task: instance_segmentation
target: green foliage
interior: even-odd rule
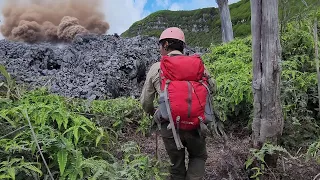
[[[140,115],[142,110],[137,101],[132,99],[123,98],[104,101],[94,101],[90,104],[83,100],[67,99],[50,93],[45,89],[39,89],[22,95],[21,98],[6,99],[0,102],[6,105],[0,107],[0,124],[12,131],[8,133],[0,136],[0,179],[25,179],[29,178],[36,179],[46,179],[50,176],[44,164],[39,156],[39,150],[30,130],[25,125],[30,121],[34,130],[42,152],[49,167],[55,178],[64,179],[127,179],[127,177],[135,177],[141,179],[145,177],[159,179],[165,175],[160,168],[164,169],[163,164],[159,164],[156,160],[141,154],[137,147],[133,148],[130,152],[123,152],[126,161],[122,161],[114,156],[122,152],[118,148],[117,135],[127,126],[134,122],[138,127],[141,118],[145,118],[141,121],[144,126],[139,127],[141,132],[146,131],[148,127],[146,122],[149,120],[145,114]],[[97,120],[104,121],[104,126],[100,126]],[[1,96],[6,97],[7,93]],[[19,128],[19,132],[14,130]]]
[[[266,167],[264,166],[267,166],[265,159],[266,154],[271,155],[276,154],[283,153],[292,157],[288,151],[284,148],[280,146],[276,146],[265,142],[261,149],[250,149],[250,155],[246,162],[245,163],[246,169],[248,169],[250,168],[253,173],[250,178],[254,178],[258,180],[260,179],[258,178],[266,172]]]
[[[281,36],[283,51],[282,76],[281,95],[283,111],[285,119],[285,123],[284,136],[288,136],[290,138],[283,138],[282,142],[286,147],[295,148],[298,142],[300,147],[306,147],[320,135],[319,130],[320,122],[316,120],[317,118],[317,113],[315,110],[317,106],[318,99],[317,90],[317,84],[316,71],[314,59],[314,42],[311,34],[308,29],[308,24],[300,24],[300,28],[296,28],[297,24],[293,22],[292,24],[288,24],[286,32]]]
[[[69,104],[69,108],[74,112],[76,112],[86,116],[94,120],[98,124],[103,127],[111,127],[112,131],[116,131],[118,135],[119,134],[130,130],[126,128],[135,128],[136,126],[138,132],[145,134],[150,129],[151,123],[151,119],[147,115],[142,109],[141,104],[136,99],[128,98],[119,98],[115,99],[111,99],[103,101],[104,100],[95,100],[89,104],[85,100],[75,99],[71,100]]]
[[[318,140],[318,141],[311,144],[308,149],[307,154],[307,160],[311,160],[309,159],[314,158],[320,165],[320,140]]]
[[[204,8],[195,10],[187,11],[174,11],[164,10],[153,13],[148,16],[142,20],[136,22],[126,31],[121,36],[127,37],[131,37],[135,36],[139,34],[149,36],[159,37],[162,31],[167,27],[174,26],[181,27],[185,32],[186,40],[189,45],[193,46],[208,47],[212,44],[218,44],[222,42],[221,38],[220,17],[218,8]],[[235,37],[244,37],[250,34],[250,4],[249,0],[243,0],[236,3],[230,5],[230,9],[231,15]],[[193,29],[195,26],[202,30]]]
[[[40,164],[39,163],[35,163],[25,162],[23,157],[21,158],[14,158],[7,160],[9,161],[4,161],[0,163],[0,179],[10,179],[14,180],[16,179],[16,175],[20,173],[23,173],[30,177],[38,177],[35,175],[39,174],[40,176],[42,175],[42,171],[39,168]]]
[[[1,121],[5,121],[9,123],[14,127],[20,127],[27,123],[26,119],[23,112],[26,112],[31,121],[38,139],[42,146],[44,152],[49,155],[47,160],[52,159],[54,167],[57,160],[61,175],[63,175],[65,167],[73,168],[73,162],[80,158],[79,156],[68,156],[69,152],[71,155],[75,151],[79,151],[89,156],[94,152],[98,153],[103,151],[105,147],[111,146],[113,144],[111,135],[106,132],[100,131],[96,125],[85,117],[68,111],[64,100],[60,97],[48,94],[45,90],[38,90],[25,95],[21,100],[19,100],[16,106],[10,109],[1,109],[0,111]],[[29,161],[38,156],[37,154],[36,143],[32,137],[30,132],[28,129],[13,135],[13,138],[3,139],[2,138],[0,147],[7,156],[15,156],[20,153],[26,153]],[[105,138],[96,139],[102,136]]]
[[[313,40],[307,24],[300,24],[301,29],[296,28],[297,24],[288,24],[286,32],[281,37],[282,51],[281,98],[285,122],[285,126],[284,135],[281,142],[284,146],[291,149],[298,147],[297,144],[305,148],[319,136],[319,127],[320,123],[317,119],[317,86],[316,71],[314,61],[314,57]],[[250,126],[252,117],[252,111],[253,97],[251,85],[252,83],[252,60],[251,37],[241,39],[236,39],[230,43],[218,46],[211,46],[210,53],[203,56],[204,61],[210,72],[217,84],[217,93],[214,99],[216,108],[225,122],[230,126]]]
[[[124,160],[124,171],[123,171],[119,173],[123,175],[122,178],[129,179],[151,179],[160,180],[169,175],[165,171],[161,171],[169,164],[160,164],[159,162],[155,161],[150,161],[150,159],[146,156],[140,153],[139,147],[133,142],[127,142],[129,143],[123,145],[121,148],[124,153],[123,162]]]
[[[224,122],[227,118],[227,115],[229,115],[233,112],[242,110],[249,111],[249,109],[241,109],[241,103],[252,104],[253,99],[252,96],[251,83],[252,79],[251,50],[251,41],[249,37],[245,39],[237,39],[225,45],[219,46],[211,46],[211,53],[207,54],[203,57],[207,68],[216,81],[217,85],[217,93],[214,98],[215,102],[215,107],[218,108]]]
[[[5,66],[0,64],[0,79],[2,75],[5,79],[5,81],[4,82],[0,82],[0,98],[1,96],[0,103],[4,100],[1,98],[12,99],[17,99],[21,97],[20,93],[21,89],[16,85],[15,81],[11,78],[10,74],[6,71]]]
[[[142,35],[159,37],[164,28],[172,26],[176,26],[182,28],[185,32],[187,43],[192,46],[208,47],[212,44],[216,45],[221,43],[221,22],[218,8],[205,8],[188,11],[175,11],[163,10],[153,13],[141,20],[136,22],[126,31],[121,35],[125,37],[132,37],[138,35]],[[310,14],[311,10],[319,9],[320,4],[318,0],[279,0],[279,19],[281,26],[281,32],[285,31],[287,23],[296,20],[303,20]],[[232,24],[233,26],[234,37],[241,38],[248,37],[251,33],[251,9],[249,0],[243,0],[229,5]],[[202,30],[198,32],[192,30],[194,26],[201,27],[208,27],[208,31]],[[307,3],[308,7],[303,3]]]

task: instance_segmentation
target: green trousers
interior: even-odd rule
[[[205,137],[201,136],[197,130],[189,131],[184,131],[180,130],[179,132],[181,140],[189,155],[189,163],[187,169],[185,163],[185,149],[178,150],[174,141],[173,134],[171,129],[167,129],[168,123],[163,123],[161,126],[161,135],[163,139],[166,150],[169,156],[171,162],[170,173],[170,180],[202,180],[204,176],[205,172],[205,164],[207,157],[206,144]]]

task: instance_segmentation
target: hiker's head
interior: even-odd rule
[[[174,27],[170,27],[172,28],[167,28],[167,29],[163,31],[159,39],[160,49],[161,56],[162,55],[166,55],[172,51],[177,50],[183,53],[183,50],[185,46],[185,37],[183,32],[180,28]]]

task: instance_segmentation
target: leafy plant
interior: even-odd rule
[[[282,48],[282,54],[281,65],[282,69],[281,80],[281,101],[285,122],[285,127],[281,143],[284,147],[292,149],[301,147],[305,148],[319,136],[319,122],[317,119],[317,81],[314,60],[313,39],[306,25],[300,25],[301,29],[295,24],[287,24],[286,32],[281,36]],[[252,86],[252,62],[251,38],[237,39],[229,43],[218,46],[211,46],[209,53],[203,56],[204,61],[213,78],[217,81],[217,93],[214,98],[214,106],[220,114],[222,120],[226,123],[225,127],[231,128],[236,127],[236,129],[249,129],[252,121],[252,107],[253,101]]]
[[[222,113],[221,116],[224,121],[227,120],[227,115],[231,115],[233,111],[234,112],[245,111],[250,111],[251,107],[239,106],[243,103],[252,104],[253,100],[252,92],[251,87],[252,76],[251,53],[251,41],[249,37],[245,39],[237,39],[225,45],[219,46],[211,46],[211,53],[207,54],[203,57],[207,68],[211,72],[211,76],[216,80],[217,86],[217,93],[214,97],[214,104],[217,109]]]
[[[40,176],[42,175],[42,171],[39,168],[40,164],[38,163],[29,162],[25,162],[23,157],[21,158],[15,158],[9,159],[0,163],[0,179],[10,179],[14,180],[16,179],[16,175],[20,173],[23,173],[29,176],[34,177],[38,177],[35,175],[39,174]]]
[[[96,101],[92,102],[92,106],[86,106],[86,102],[82,100],[71,100],[50,93],[43,88],[25,94],[19,99],[7,101],[7,106],[0,106],[0,123],[5,124],[13,131],[0,138],[0,170],[0,177],[10,178],[13,179],[19,177],[25,178],[31,174],[34,179],[44,178],[48,178],[50,173],[45,167],[45,162],[47,162],[51,173],[55,178],[64,179],[122,179],[130,174],[130,177],[157,177],[159,180],[161,166],[153,159],[141,154],[138,149],[134,149],[126,154],[127,161],[122,161],[114,156],[119,153],[118,147],[117,136],[125,127],[131,123],[139,125],[138,121],[141,116],[137,114],[141,111],[137,101],[131,99],[131,103],[124,99],[109,100],[105,102],[101,101]],[[35,133],[39,145],[44,157],[44,161],[39,159],[39,150],[36,142],[29,128],[25,128],[25,124],[28,124],[29,119]],[[110,122],[105,122],[105,126],[100,126],[95,118],[102,116]],[[12,173],[9,165],[13,160],[15,166],[20,173],[18,175]],[[23,168],[31,169],[28,165],[37,165],[38,171],[28,173]],[[25,164],[24,161],[15,161],[22,155],[29,164]],[[20,129],[18,132],[13,129]],[[10,159],[5,159],[5,157],[10,157]],[[131,155],[134,155],[133,160]],[[119,172],[126,172],[122,174]]]
[[[0,64],[0,77],[1,79],[1,74],[5,79],[5,81],[1,82],[0,83],[0,98],[13,99],[19,99],[21,96],[20,91],[22,90],[20,89],[19,89],[15,82],[11,77],[11,76],[6,70],[5,66]],[[0,99],[2,102],[3,100]]]
[[[129,179],[151,179],[160,180],[165,178],[169,174],[164,171],[166,166],[168,166],[168,164],[164,164],[152,159],[145,155],[140,153],[140,149],[139,148],[135,142],[128,142],[121,147],[121,149],[124,153],[123,162],[124,160],[124,170],[121,172],[122,178]]]
[[[282,142],[287,148],[294,149],[299,143],[299,147],[305,148],[319,136],[319,122],[315,119],[317,119],[316,105],[318,100],[317,93],[317,86],[316,69],[314,64],[313,41],[312,36],[308,31],[307,24],[300,24],[301,28],[297,28],[297,23],[292,23],[287,25],[286,33],[281,36],[283,44],[283,50],[282,75],[281,96],[285,123],[284,136],[288,138],[282,138]]]
[[[307,160],[311,160],[309,159],[314,158],[320,165],[320,141],[315,141],[317,142],[312,143],[309,147],[307,151]]]
[[[97,100],[93,101],[90,105],[85,105],[87,104],[84,100],[76,99],[70,101],[72,111],[93,119],[96,123],[103,127],[110,127],[119,134],[131,131],[127,128],[133,129],[131,128],[137,128],[137,132],[140,132],[145,135],[150,128],[151,124],[151,120],[143,110],[140,104],[136,99],[128,98],[124,98],[110,99],[106,100],[102,101],[103,100]]]
[[[265,142],[261,149],[250,149],[250,155],[245,164],[246,169],[250,168],[251,172],[253,172],[250,178],[254,178],[258,180],[260,176],[264,174],[267,171],[265,159],[265,155],[267,154],[271,155],[275,153],[283,153],[288,155],[291,157],[292,157],[288,151],[282,147],[280,146],[276,146]]]

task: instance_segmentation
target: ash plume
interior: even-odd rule
[[[6,0],[6,3],[2,10],[4,18],[4,23],[0,28],[1,32],[6,39],[17,41],[22,41],[32,43],[43,41],[58,42],[66,42],[70,41],[78,34],[90,33],[101,34],[106,33],[109,28],[109,24],[104,19],[104,14],[98,10],[102,4],[101,0],[54,0],[56,1],[48,0]]]

